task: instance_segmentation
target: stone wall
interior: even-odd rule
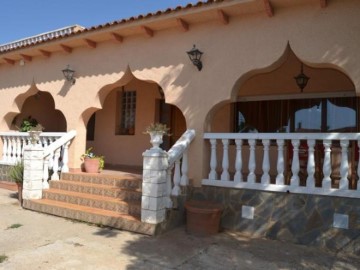
[[[11,166],[9,165],[0,165],[0,181],[10,181],[9,177],[7,176],[9,169],[10,171]]]
[[[253,237],[264,237],[286,241],[300,244],[318,246],[337,251],[344,249],[360,255],[360,200],[356,199],[324,196],[319,196],[298,194],[278,193],[261,191],[211,187],[209,186],[204,186],[201,188],[196,188],[192,190],[190,198],[195,199],[204,199],[223,203],[224,209],[221,221],[222,228],[229,230],[236,230]]]

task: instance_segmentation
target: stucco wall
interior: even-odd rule
[[[66,118],[68,130],[75,129],[78,133],[70,148],[70,168],[79,168],[81,163],[79,157],[86,149],[86,120],[93,112],[103,107],[105,97],[113,88],[128,84],[128,74],[132,74],[139,79],[155,82],[163,88],[167,102],[175,105],[183,112],[188,128],[196,129],[196,137],[189,152],[190,176],[198,186],[207,169],[208,150],[204,147],[203,132],[209,130],[214,108],[221,103],[235,100],[240,87],[252,76],[260,72],[272,70],[279,66],[288,42],[296,55],[309,66],[318,67],[332,67],[342,71],[353,81],[356,91],[360,92],[360,56],[359,52],[360,38],[358,34],[359,25],[360,3],[355,0],[344,1],[335,0],[329,2],[327,7],[322,9],[317,1],[314,5],[305,0],[303,4],[278,8],[273,17],[268,17],[265,12],[245,14],[230,18],[229,24],[224,25],[214,15],[214,20],[192,24],[188,32],[181,32],[177,27],[154,32],[153,38],[144,35],[129,36],[120,44],[113,41],[98,43],[96,48],[82,47],[74,49],[72,53],[61,52],[52,54],[50,58],[37,57],[23,66],[15,65],[0,65],[0,130],[7,130],[14,114],[20,113],[25,98],[35,93],[34,88],[49,92],[55,100],[55,108],[61,111]],[[203,68],[200,73],[190,62],[186,53],[195,44],[203,53]],[[69,63],[75,70],[76,84],[72,85],[65,81],[61,71]],[[138,133],[143,125],[140,121],[137,128]],[[145,142],[140,141],[139,145],[146,147]],[[112,141],[117,138],[107,135]],[[131,160],[138,163],[140,158]],[[315,76],[310,82],[316,81]],[[109,145],[100,146],[109,148]]]

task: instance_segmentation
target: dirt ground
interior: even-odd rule
[[[360,259],[350,254],[335,254],[314,248],[275,241],[262,239],[251,239],[237,233],[223,233],[210,237],[197,237],[186,233],[183,227],[177,229],[157,237],[151,237],[107,228],[103,228],[30,211],[21,208],[16,199],[16,192],[0,189],[0,254],[7,257],[0,265],[0,269],[12,270],[31,269],[98,269],[227,269],[333,269],[360,269]]]

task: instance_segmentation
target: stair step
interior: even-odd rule
[[[104,185],[113,186],[122,188],[126,188],[141,189],[142,185],[142,179],[140,176],[132,174],[126,174],[126,173],[119,175],[104,174],[78,173],[62,173],[61,178],[62,180],[69,181],[79,182],[84,183],[88,183]]]
[[[118,198],[106,197],[105,196],[82,193],[58,189],[43,190],[43,198],[45,199],[63,202],[85,206],[101,209],[108,210],[140,217],[141,211],[141,203],[139,199],[130,201],[125,201]]]
[[[91,207],[72,204],[58,201],[54,201],[47,199],[42,199],[40,200],[24,200],[23,206],[24,208],[63,217],[87,222],[95,224],[99,224],[116,228],[149,235],[155,235],[155,225],[143,223],[137,218],[129,215],[107,210],[100,209]]]
[[[139,189],[129,188],[122,188],[111,186],[98,184],[78,182],[79,181],[59,180],[49,180],[50,189],[54,189],[65,190],[73,192],[83,193],[115,198],[121,199],[127,201],[141,200],[141,192]]]

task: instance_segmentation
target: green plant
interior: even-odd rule
[[[92,152],[93,148],[94,147],[91,147],[87,149],[85,153],[81,155],[81,159],[83,162],[86,158],[93,159],[99,159],[100,163],[99,166],[99,168],[101,171],[104,167],[104,159],[105,157],[101,155],[102,156],[96,155]]]
[[[23,119],[19,129],[20,132],[27,132],[31,130],[32,128],[37,126],[38,125],[38,121],[34,118],[33,119],[30,115],[28,118],[25,118]]]
[[[158,123],[151,123],[146,129],[144,133],[147,134],[154,133],[152,132],[161,133],[164,135],[170,136],[171,134],[169,133],[170,129],[170,128],[167,127],[166,124]]]
[[[18,228],[24,225],[17,223],[16,223],[11,225],[6,229],[13,229]]]
[[[11,168],[8,173],[8,177],[9,177],[11,181],[18,183],[23,183],[23,177],[24,167],[23,162],[18,162],[20,163],[17,163],[13,166]]]
[[[8,257],[7,256],[3,254],[4,255],[0,255],[0,263],[1,263],[8,259]]]

